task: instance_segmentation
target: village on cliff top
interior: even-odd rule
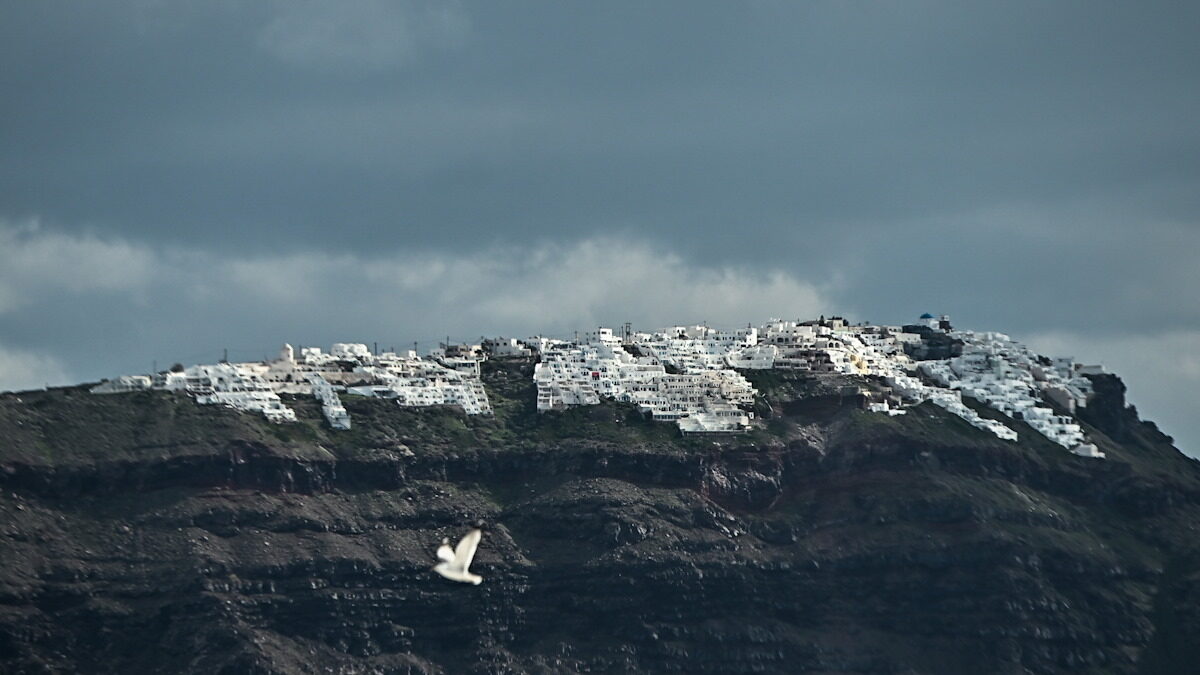
[[[727,434],[744,432],[754,425],[752,405],[758,392],[739,371],[777,369],[824,375],[862,376],[877,380],[883,387],[859,392],[868,411],[899,416],[915,404],[931,402],[1005,441],[1017,441],[1017,432],[1002,422],[983,417],[963,401],[964,395],[1027,425],[1078,456],[1104,457],[1072,417],[1077,408],[1086,406],[1093,389],[1087,376],[1102,373],[1102,368],[1038,355],[1001,333],[954,330],[948,318],[924,314],[916,323],[899,326],[853,324],[837,317],[805,321],[771,320],[760,326],[725,331],[703,325],[675,326],[654,332],[634,332],[628,324],[618,332],[603,327],[568,340],[544,337],[483,339],[479,344],[444,344],[422,357],[415,350],[378,352],[358,343],[337,343],[327,352],[312,346],[296,351],[286,343],[273,361],[181,366],[148,375],[127,375],[99,383],[91,393],[111,394],[150,389],[185,392],[202,404],[217,404],[261,414],[278,424],[297,420],[278,394],[312,395],[318,399],[331,428],[350,429],[352,422],[339,396],[365,396],[395,399],[399,406],[458,405],[469,416],[493,413],[480,373],[480,362],[489,359],[533,359],[538,412],[597,404],[606,399],[633,404],[655,420],[675,423],[683,434]]]

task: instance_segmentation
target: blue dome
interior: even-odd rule
[[[934,318],[934,316],[928,313],[924,313],[918,318],[923,319],[930,319]]]

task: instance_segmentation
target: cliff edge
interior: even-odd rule
[[[1107,460],[1076,456],[1013,419],[1019,442],[1003,441],[928,403],[895,417],[865,411],[846,386],[875,386],[843,377],[745,371],[758,392],[755,429],[747,434],[688,437],[617,402],[539,414],[528,360],[484,362],[482,375],[495,415],[466,416],[454,408],[406,409],[382,399],[345,397],[355,428],[331,431],[313,399],[288,400],[299,421],[284,426],[159,390],[93,397],[80,387],[0,395],[0,658],[5,672],[462,672],[1184,673],[1200,659],[1200,468],[1126,403],[1119,378],[1094,376],[1094,400],[1076,415]],[[486,532],[472,569],[485,578],[479,587],[447,583],[431,571],[436,545],[481,519]]]

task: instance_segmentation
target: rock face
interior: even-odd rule
[[[1097,382],[1098,401],[1081,415],[1109,460],[1077,458],[1015,421],[1021,442],[1006,444],[929,405],[892,419],[827,396],[839,383],[760,375],[762,430],[734,438],[685,438],[616,404],[537,416],[524,363],[489,364],[484,377],[497,412],[494,419],[468,418],[455,410],[405,410],[382,401],[345,399],[356,426],[346,433],[326,429],[316,404],[294,401],[301,423],[285,427],[156,391],[103,398],[72,389],[0,396],[0,670],[7,672],[473,672],[1192,673],[1200,652],[1200,469],[1125,405],[1119,379]],[[447,582],[431,571],[442,536],[457,537],[479,519],[486,531],[472,570],[485,577],[478,587]]]

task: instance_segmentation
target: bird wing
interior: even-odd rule
[[[465,572],[471,564],[482,535],[481,530],[475,528],[462,538],[455,549],[453,564]]]
[[[444,543],[437,549],[437,556],[441,561],[449,563],[454,561],[455,557],[454,551],[448,544]]]

